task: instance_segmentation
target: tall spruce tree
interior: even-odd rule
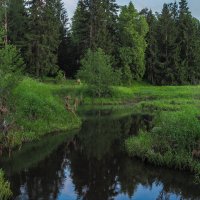
[[[66,53],[68,56],[68,63],[69,63],[66,70],[67,75],[72,76],[74,76],[79,68],[80,68],[80,61],[83,57],[90,45],[90,27],[89,29],[90,24],[90,20],[89,1],[87,0],[79,0],[74,15],[72,19],[72,25],[70,33],[68,34],[68,38],[67,43],[68,41],[68,47]]]
[[[158,67],[158,53],[157,34],[157,19],[150,9],[149,11],[148,11],[146,13],[140,13],[143,14],[145,14],[147,20],[147,22],[149,26],[149,31],[146,37],[146,40],[148,45],[146,51],[146,64],[145,79],[147,79],[150,83],[155,84],[157,83],[157,78],[159,75],[159,73],[157,69]]]
[[[94,50],[100,48],[107,54],[113,56],[113,61],[116,54],[116,49],[118,37],[117,36],[117,20],[118,16],[117,14],[118,10],[118,6],[114,0],[79,0],[77,6],[75,13],[72,20],[72,25],[70,39],[71,37],[71,48],[73,52],[74,58],[73,64],[74,68],[69,71],[76,71],[80,66],[80,61],[86,52],[87,49],[90,48]]]
[[[65,71],[66,67],[67,69],[68,61],[68,54],[66,54],[68,47],[68,40],[67,36],[69,32],[69,27],[68,29],[69,22],[67,21],[69,21],[66,9],[64,7],[64,2],[63,4],[62,0],[57,0],[56,8],[57,10],[57,18],[59,25],[59,42],[60,42],[58,50],[58,64],[60,69]]]
[[[29,16],[29,21],[28,26],[29,28],[26,35],[27,39],[27,47],[26,58],[28,66],[28,71],[32,74],[38,77],[42,77],[51,74],[55,73],[57,70],[57,54],[59,43],[59,25],[57,18],[57,11],[55,6],[56,0],[48,0],[44,1],[40,0],[33,0],[28,2],[28,6],[29,8],[28,12]]]
[[[120,45],[119,52],[121,61],[121,65],[124,66],[124,70],[123,75],[127,74],[130,70],[132,72],[132,76],[135,80],[139,80],[143,78],[145,71],[145,52],[147,44],[146,43],[145,38],[148,31],[148,25],[144,16],[139,15],[139,14],[132,3],[130,2],[131,3],[127,6],[123,6],[119,17],[119,27]],[[125,80],[128,77],[124,77]]]
[[[90,3],[90,47],[94,49],[96,48],[100,48],[104,50],[107,54],[112,55],[115,49],[117,42],[117,34],[116,36],[117,30],[117,20],[118,16],[117,15],[118,9],[118,5],[117,5],[115,0],[100,0],[102,1],[96,0],[91,0]]]
[[[176,22],[173,15],[171,11],[171,5],[165,4],[164,3],[163,9],[161,15],[158,16],[158,22],[157,39],[159,51],[158,54],[158,66],[157,70],[159,71],[159,77],[157,77],[157,84],[162,84],[160,85],[167,84],[177,84],[176,76],[177,72],[177,68],[179,64],[178,62],[179,60],[179,52],[178,48],[176,44],[177,40],[177,35]]]
[[[27,15],[25,5],[25,1],[23,0],[11,0],[9,1],[8,14],[8,36],[10,43],[14,44],[17,47],[21,49],[24,49],[25,43],[25,36],[27,29],[27,23],[28,23],[27,19]]]
[[[191,67],[190,64],[189,58],[190,56],[190,50],[194,51],[190,48],[191,46],[191,40],[193,37],[193,32],[191,31],[192,19],[191,13],[188,6],[187,0],[181,0],[179,4],[179,11],[178,26],[179,32],[178,39],[178,43],[180,47],[180,56],[181,60],[179,73],[180,81],[183,85],[183,83],[188,83],[189,79],[189,73],[188,69]]]
[[[194,18],[193,17],[190,30],[192,34],[192,37],[190,41],[191,41],[190,45],[189,58],[189,67],[187,71],[188,73],[189,82],[192,84],[199,84],[200,82],[200,46],[200,21]]]

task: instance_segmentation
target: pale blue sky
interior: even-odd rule
[[[175,1],[173,0],[132,0],[132,1],[137,9],[140,10],[146,7],[149,8],[151,8],[154,12],[156,11],[160,12],[164,3],[170,3]],[[200,0],[188,0],[190,9],[192,12],[193,16],[199,19],[200,19]],[[71,18],[73,15],[78,0],[63,0],[65,3],[68,13],[69,17]],[[129,0],[117,0],[118,4],[123,5],[127,4],[131,1]]]

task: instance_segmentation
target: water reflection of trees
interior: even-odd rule
[[[51,156],[51,160],[50,157],[45,158],[44,160],[34,167],[30,169],[26,170],[24,170],[18,174],[14,175],[10,180],[11,180],[11,187],[13,191],[14,196],[18,197],[20,199],[34,199],[46,199],[50,200],[53,199],[57,199],[60,189],[63,185],[65,178],[65,174],[64,172],[65,168],[64,164],[62,167],[62,162],[64,158],[63,156],[63,152],[64,151],[60,150],[56,152],[54,152]],[[20,186],[18,187],[15,186]],[[24,186],[23,188],[21,187]]]
[[[183,198],[200,198],[200,192],[193,182],[193,177],[181,172],[175,172],[171,170],[157,168],[153,166],[147,165],[137,160],[131,160],[123,151],[123,142],[126,137],[131,134],[137,134],[141,127],[149,129],[150,127],[148,122],[152,117],[138,115],[140,116],[131,116],[118,119],[114,119],[110,120],[106,117],[93,119],[85,122],[80,133],[76,139],[79,148],[75,150],[72,150],[69,158],[71,162],[71,175],[75,189],[80,199],[98,200],[99,199],[114,199],[118,194],[122,193],[126,194],[130,197],[134,196],[135,190],[136,192],[139,185],[145,186],[147,188],[151,189],[154,184],[161,185],[163,188],[157,198],[159,200],[168,199],[170,193],[178,195],[182,194]]]
[[[95,115],[96,116],[87,120],[83,123],[81,131],[73,139],[66,142],[43,160],[26,170],[26,169],[14,175],[10,178],[13,191],[15,196],[19,196],[24,189],[24,195],[18,199],[23,199],[27,196],[31,199],[43,199],[45,200],[58,199],[59,193],[63,187],[66,180],[66,168],[70,169],[69,173],[74,186],[75,192],[78,196],[77,199],[90,200],[107,200],[114,199],[120,193],[126,194],[130,197],[134,196],[139,184],[150,189],[155,185],[161,185],[162,189],[156,199],[161,200],[168,199],[170,193],[177,194],[181,194],[184,199],[200,199],[200,191],[198,187],[193,184],[193,177],[189,176],[188,174],[171,170],[163,169],[148,165],[137,160],[130,159],[123,150],[123,142],[125,138],[131,134],[137,134],[140,127],[148,128],[148,116],[130,116],[119,118],[117,117],[111,118],[107,116]],[[20,187],[24,184],[24,188]]]

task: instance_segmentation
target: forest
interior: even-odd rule
[[[190,11],[186,0],[182,0],[178,3],[164,4],[161,13],[154,13],[148,9],[137,11],[131,1],[129,5],[120,7],[115,0],[106,1],[88,0],[79,1],[73,17],[70,21],[68,18],[67,11],[64,6],[62,0],[38,1],[12,0],[8,1],[1,1],[1,36],[2,40],[1,44],[2,48],[6,46],[13,49],[16,48],[16,53],[19,57],[15,64],[17,69],[23,69],[23,73],[33,77],[41,78],[48,77],[65,76],[68,78],[75,78],[81,66],[81,61],[85,56],[89,48],[93,52],[98,51],[100,48],[104,54],[109,57],[109,65],[116,71],[120,71],[121,83],[128,85],[134,80],[144,80],[155,85],[171,85],[198,84],[200,79],[199,67],[200,61],[200,24],[199,20],[193,17]]]
[[[200,20],[194,17],[191,12],[187,0],[179,0],[169,4],[164,3],[161,12],[154,12],[148,8],[137,10],[133,2],[123,6],[119,5],[116,0],[79,0],[72,18],[68,17],[68,9],[62,0],[0,0],[0,7],[0,199],[9,199],[12,195],[9,182],[5,180],[8,176],[5,169],[1,165],[1,155],[4,160],[12,158],[13,153],[23,150],[24,144],[40,140],[44,140],[47,135],[64,131],[70,131],[81,128],[84,123],[80,110],[86,106],[91,106],[94,111],[100,106],[104,109],[116,109],[120,116],[130,115],[130,111],[135,114],[148,114],[153,119],[151,123],[151,130],[137,130],[137,137],[126,134],[123,144],[129,157],[136,157],[158,166],[163,166],[180,170],[187,170],[194,174],[196,183],[200,183],[200,113],[199,108],[200,90]],[[87,139],[90,146],[92,143],[90,134]],[[112,133],[112,127],[108,130]]]

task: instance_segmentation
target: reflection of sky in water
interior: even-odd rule
[[[50,149],[51,154],[37,164],[19,173],[12,175],[10,179],[14,195],[14,200],[83,200],[140,200],[164,200],[199,199],[200,193],[199,187],[194,186],[193,182],[193,177],[189,176],[183,172],[178,173],[172,170],[167,170],[151,166],[134,159],[130,159],[127,155],[125,155],[121,148],[118,148],[125,136],[129,136],[130,132],[137,133],[140,127],[149,127],[144,123],[145,119],[152,119],[145,115],[139,116],[135,115],[122,118],[111,118],[110,122],[106,116],[99,120],[99,111],[98,114],[98,119],[85,121],[79,134],[72,139],[61,144],[58,142],[59,147],[55,151]],[[48,141],[54,142],[54,138],[48,138]],[[101,128],[102,132],[96,131],[97,127]],[[9,162],[7,171],[10,170],[10,164]],[[102,112],[103,117],[106,114]],[[32,146],[29,148],[32,150]]]
[[[77,198],[77,196],[74,191],[74,186],[72,182],[72,179],[70,177],[70,172],[68,168],[66,168],[65,171],[65,178],[66,176],[65,181],[63,187],[60,191],[60,194],[58,196],[58,200],[76,200]]]
[[[147,187],[140,184],[137,187],[137,189],[131,198],[128,194],[121,193],[120,195],[120,188],[121,190],[120,184],[117,184],[116,187],[116,191],[119,192],[119,195],[118,195],[113,199],[118,200],[154,200],[158,199],[160,193],[162,192],[163,186],[161,183],[153,183],[152,187]],[[70,172],[69,168],[66,168],[65,170],[65,174],[66,178],[62,190],[61,188],[60,193],[58,197],[58,200],[77,200],[77,195],[74,190],[74,186],[70,177]],[[176,200],[181,199],[181,197],[171,193],[167,194],[164,195],[168,197],[165,199],[172,200]]]

